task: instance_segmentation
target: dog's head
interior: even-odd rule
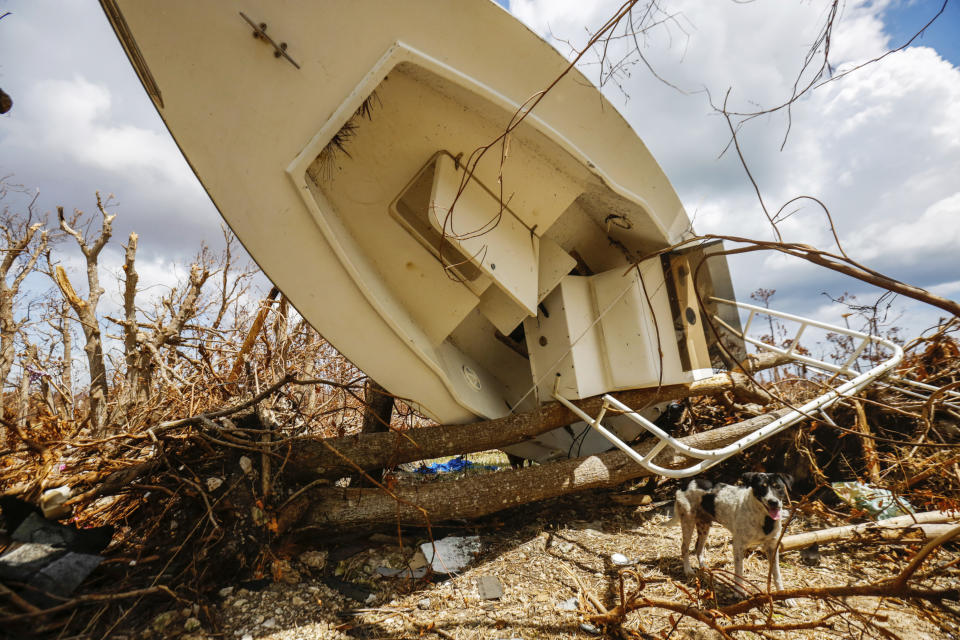
[[[767,510],[769,517],[777,521],[781,516],[781,509],[788,500],[788,492],[792,484],[792,475],[780,473],[764,473],[750,472],[742,474],[741,481],[752,490],[754,498],[760,502]]]

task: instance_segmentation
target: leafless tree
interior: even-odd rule
[[[72,323],[69,318],[69,303],[60,299],[50,311],[46,320],[48,330],[52,332],[50,353],[48,357],[48,371],[59,371],[59,381],[50,385],[56,387],[56,393],[53,399],[55,413],[65,420],[72,420],[74,415],[73,358],[73,338]],[[58,345],[61,358],[55,359],[53,352]]]
[[[27,206],[25,216],[11,211],[6,206],[0,216],[0,230],[3,234],[4,244],[0,261],[0,395],[16,360],[16,341],[25,319],[17,317],[17,300],[22,285],[27,276],[32,272],[39,258],[47,248],[49,241],[48,231],[44,227],[44,222],[36,220],[34,209],[37,198],[36,194]],[[7,195],[6,184],[2,183],[0,187],[0,196]]]
[[[72,226],[83,214],[78,211],[71,221],[67,221],[62,207],[58,207],[58,217],[60,229],[76,241],[85,259],[88,291],[86,300],[79,297],[62,266],[51,264],[51,275],[78,318],[85,337],[85,350],[90,374],[90,422],[96,432],[103,430],[106,418],[106,405],[109,395],[108,377],[105,363],[102,333],[97,313],[97,307],[104,290],[100,284],[98,260],[102,251],[112,236],[112,222],[117,214],[108,214],[99,193],[96,193],[97,207],[101,215],[101,225],[99,233],[95,238],[89,238]]]
[[[181,287],[174,287],[169,294],[161,299],[158,309],[150,322],[142,323],[138,321],[137,290],[139,278],[135,265],[138,237],[135,232],[130,234],[125,252],[123,302],[124,306],[123,333],[125,369],[124,376],[124,387],[118,400],[116,417],[129,411],[136,405],[149,402],[156,371],[165,382],[172,384],[174,375],[168,363],[168,355],[163,352],[165,348],[179,344],[188,322],[196,316],[198,304],[203,286],[210,276],[208,258],[205,251],[201,251],[200,259],[191,266],[188,281]]]

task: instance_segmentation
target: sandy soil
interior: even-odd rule
[[[621,575],[628,593],[643,581],[642,596],[708,609],[736,602],[735,592],[721,583],[732,567],[728,532],[717,526],[712,530],[705,554],[706,570],[696,578],[684,578],[678,556],[680,528],[662,526],[672,505],[663,501],[637,507],[618,504],[616,492],[598,490],[500,514],[470,527],[435,529],[436,539],[449,535],[479,535],[483,546],[477,558],[456,576],[433,575],[419,580],[380,577],[376,566],[401,566],[424,540],[422,531],[407,531],[402,550],[387,533],[354,536],[336,543],[316,546],[329,553],[329,563],[320,570],[315,555],[290,559],[289,584],[275,583],[262,590],[234,589],[220,603],[220,617],[228,638],[253,639],[385,638],[504,639],[613,637],[614,630],[591,627],[588,621],[599,605],[609,609],[619,602]],[[940,611],[935,614],[896,599],[858,598],[845,602],[806,599],[791,607],[778,604],[772,609],[739,616],[731,622],[782,625],[814,620],[848,607],[860,611],[837,616],[820,629],[736,633],[737,638],[847,638],[893,637],[922,640],[960,638],[960,619]],[[917,546],[850,542],[822,547],[818,566],[805,564],[797,551],[782,555],[782,570],[786,587],[864,584],[893,575]],[[688,617],[657,608],[643,608],[626,616],[622,632],[641,638],[715,638],[716,632]],[[745,563],[746,576],[762,587],[766,580],[766,559],[756,552]],[[819,528],[821,524],[796,517],[789,533]],[[941,587],[960,582],[960,572],[954,567],[934,584]],[[502,588],[501,597],[485,599],[480,582]],[[958,558],[955,546],[933,559],[939,564]],[[615,566],[612,555],[626,555],[630,566]],[[659,495],[670,496],[667,487]]]

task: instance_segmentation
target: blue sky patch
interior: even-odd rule
[[[902,0],[893,4],[882,15],[887,32],[891,35],[890,47],[899,47],[919,31],[940,9],[943,4],[942,0]],[[930,46],[954,66],[960,66],[960,2],[950,0],[943,12],[931,26],[913,42],[912,46]]]

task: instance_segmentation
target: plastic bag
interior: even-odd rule
[[[845,503],[865,511],[879,520],[886,519],[915,512],[912,506],[905,498],[895,496],[891,491],[874,487],[858,482],[836,482],[831,485],[834,491]]]

